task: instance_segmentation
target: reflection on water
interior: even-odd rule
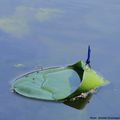
[[[87,104],[89,103],[92,96],[92,94],[90,94],[85,98],[80,98],[75,100],[71,100],[71,99],[64,102],[64,104],[69,106],[80,110],[84,109]]]

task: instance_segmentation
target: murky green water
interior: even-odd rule
[[[120,33],[119,35],[120,27],[120,0],[100,0],[102,1],[88,0],[65,0],[67,1],[59,0],[31,0],[33,1],[25,0],[18,1],[14,0],[11,1],[7,0],[0,0],[0,53],[1,57],[0,62],[0,120],[11,120],[9,119],[18,120],[68,120],[88,120],[92,117],[120,117],[120,87],[119,72],[120,58],[119,54],[120,46]],[[111,81],[109,85],[101,88],[97,93],[98,94],[93,95],[90,101],[83,110],[79,110],[72,107],[67,106],[61,103],[57,103],[35,100],[25,98],[15,94],[10,91],[11,81],[20,75],[32,70],[33,70],[38,66],[48,67],[53,66],[65,66],[69,64],[72,64],[81,59],[85,61],[87,56],[87,45],[91,45],[92,50],[91,63],[93,68],[104,76],[107,80]],[[16,67],[17,64],[22,67]]]

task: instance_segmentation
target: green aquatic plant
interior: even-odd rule
[[[65,66],[67,67],[55,67],[46,69],[38,70],[28,73],[16,79],[12,84],[12,89],[16,92],[24,96],[32,98],[39,99],[55,101],[65,100],[73,98],[77,96],[81,97],[83,96],[84,98],[86,94],[83,93],[88,93],[88,92],[106,84],[108,82],[105,80],[92,69],[89,64],[90,62],[90,48],[89,51],[88,58],[85,65],[85,63],[79,60],[76,64]]]

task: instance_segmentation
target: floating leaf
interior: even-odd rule
[[[78,63],[65,67],[50,68],[48,69],[34,71],[30,73],[24,75],[19,78],[13,82],[12,87],[13,90],[18,93],[24,96],[37,99],[51,100],[55,100],[55,101],[68,99],[72,97],[74,97],[84,92],[86,92],[92,89],[94,89],[101,86],[105,84],[106,82],[102,77],[96,74],[97,73],[82,62],[80,60]]]

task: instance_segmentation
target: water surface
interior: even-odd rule
[[[92,117],[106,117],[110,116],[115,117],[120,116],[120,87],[119,72],[120,58],[119,54],[120,46],[120,33],[119,35],[120,27],[120,0],[100,0],[102,1],[88,0],[56,0],[24,0],[18,1],[0,0],[0,53],[1,57],[0,62],[0,120],[27,120],[25,119],[34,120],[32,119],[38,120],[42,119],[43,120],[88,120]],[[93,95],[90,101],[83,110],[79,110],[65,105],[61,103],[56,103],[29,99],[13,94],[10,90],[11,81],[20,75],[29,71],[34,70],[38,66],[48,67],[53,66],[65,66],[69,64],[72,64],[81,59],[84,61],[86,60],[87,50],[87,45],[91,45],[92,50],[91,63],[92,67],[97,71],[103,75],[106,79],[110,81],[110,85],[101,88],[97,94]],[[25,66],[18,68],[14,67],[17,64],[22,64]]]

